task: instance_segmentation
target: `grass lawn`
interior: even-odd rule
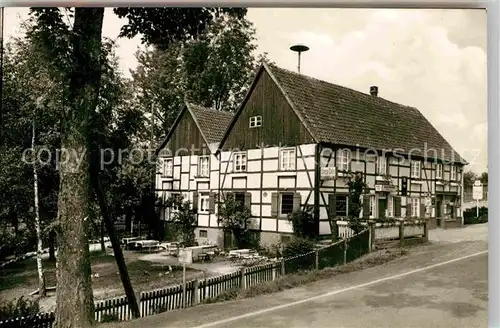
[[[182,281],[182,267],[178,266],[172,266],[172,272],[166,274],[169,269],[168,265],[162,265],[152,262],[138,259],[142,254],[128,251],[124,251],[125,258],[129,274],[135,291],[138,292],[164,287],[173,284],[178,283]],[[36,266],[36,258],[32,258],[24,261],[13,264],[0,271],[0,299],[5,300],[27,296],[38,288],[38,278]],[[100,299],[124,294],[120,278],[114,256],[105,253],[93,252],[91,256],[92,273],[99,273],[99,278],[92,278],[92,284],[95,299]],[[51,287],[56,285],[55,261],[44,260],[43,265],[45,273],[46,282],[46,286]],[[205,275],[202,271],[187,269],[186,273],[187,279],[191,279]]]

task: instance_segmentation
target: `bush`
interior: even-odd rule
[[[282,255],[285,258],[292,257],[305,254],[310,252],[315,249],[315,245],[313,241],[309,239],[301,238],[297,237],[293,237],[290,241],[284,244]]]
[[[288,220],[292,223],[294,235],[300,238],[312,238],[316,237],[316,229],[317,223],[313,215],[313,206],[309,206],[302,210],[296,211],[289,215]]]
[[[4,303],[0,305],[0,321],[2,321],[18,317],[25,317],[35,315],[39,313],[39,306],[38,301],[26,299],[22,297],[21,298]]]
[[[477,217],[477,209],[475,206],[474,208],[468,209],[463,212],[464,224],[466,225],[471,224],[475,224],[484,223],[488,222],[488,208],[486,207],[480,207],[479,210],[479,217]]]

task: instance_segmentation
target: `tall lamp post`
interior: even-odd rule
[[[300,74],[301,55],[302,52],[305,52],[309,50],[309,46],[308,48],[307,46],[298,44],[299,45],[294,45],[290,47],[290,51],[291,50],[298,53],[298,73]]]

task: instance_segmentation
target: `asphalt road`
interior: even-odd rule
[[[487,327],[488,286],[487,281],[487,242],[483,240],[472,240],[461,242],[453,241],[415,247],[408,256],[383,265],[321,281],[275,294],[223,303],[203,305],[183,310],[164,313],[128,322],[111,324],[110,327],[186,328],[191,327],[203,328],[266,327],[275,328],[288,327],[361,327]]]

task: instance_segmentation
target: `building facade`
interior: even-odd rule
[[[280,68],[263,64],[258,71],[250,90],[221,137],[218,149],[212,154],[219,166],[210,177],[210,186],[222,192],[232,192],[250,207],[252,214],[251,228],[260,234],[261,244],[274,244],[293,233],[288,214],[312,205],[319,235],[330,236],[333,222],[348,215],[348,180],[353,173],[360,173],[366,185],[361,216],[367,218],[428,217],[435,226],[445,221],[454,221],[461,225],[462,176],[463,167],[466,163],[417,109],[397,104],[379,97],[377,87],[371,87],[367,94],[302,75]],[[209,234],[224,240],[217,226],[208,224]],[[217,217],[216,208],[212,216]]]
[[[177,195],[182,196],[185,201],[189,201],[197,216],[197,225],[196,238],[202,241],[206,239],[220,242],[218,233],[209,235],[210,227],[218,227],[216,214],[214,194],[218,192],[219,186],[219,160],[216,154],[222,136],[233,117],[233,113],[218,111],[187,103],[185,107],[178,116],[165,140],[159,148],[158,153],[158,161],[156,179],[156,192],[158,197],[162,199],[164,204],[169,197]],[[162,206],[159,209],[160,218],[168,223],[176,209]]]

